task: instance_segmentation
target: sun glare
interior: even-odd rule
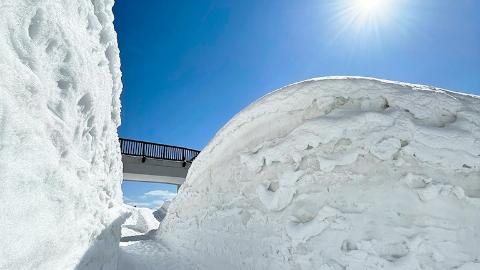
[[[392,13],[395,8],[394,5],[395,0],[338,0],[337,13],[336,17],[337,17],[339,23],[343,24],[345,29],[351,29],[358,33],[362,33],[366,34],[373,31],[378,33],[379,29],[387,26],[392,17],[396,17]]]
[[[370,16],[375,15],[381,12],[385,12],[387,1],[388,0],[353,0],[354,2],[353,4],[355,9],[361,14]]]
[[[351,51],[376,48],[382,50],[384,41],[394,39],[401,34],[406,26],[408,26],[408,21],[411,16],[405,13],[405,2],[410,0],[333,0],[322,6],[332,15],[328,24],[331,38],[329,42],[333,45],[342,44],[350,49]]]

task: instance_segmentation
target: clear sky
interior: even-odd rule
[[[480,0],[222,0],[181,0],[177,1],[155,0],[116,0],[114,11],[121,56],[124,88],[122,96],[122,125],[119,130],[119,136],[201,149],[232,116],[257,98],[284,85],[314,77],[333,75],[347,75],[366,76],[430,85],[468,93],[480,94]],[[162,185],[142,184],[125,182],[124,187],[125,196],[141,205],[172,196],[155,192],[144,195],[154,189],[167,189],[174,193],[175,188]]]

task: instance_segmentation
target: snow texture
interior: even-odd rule
[[[121,233],[122,236],[120,246],[127,246],[137,241],[151,239],[159,225],[159,221],[154,217],[153,210],[149,208],[145,208],[133,207],[129,205],[124,204],[125,212],[129,213],[130,215],[127,220],[123,223]]]
[[[172,201],[165,201],[160,208],[154,211],[153,214],[153,215],[157,221],[161,222],[165,217],[168,211],[168,208],[171,202]]]
[[[122,88],[119,55],[115,32],[113,28],[112,0],[44,0],[1,0],[0,5],[0,222],[0,269],[116,269],[119,249],[120,226],[124,219],[121,209],[121,191],[122,167],[116,128],[120,123],[120,103],[119,96]]]
[[[131,214],[122,226],[124,228],[128,228],[136,231],[140,233],[146,233],[153,229],[157,229],[159,224],[158,220],[153,215],[154,210],[149,208],[133,207],[128,205],[124,205],[126,212],[132,213]]]
[[[170,205],[166,217],[160,224],[156,239],[124,247],[119,269],[306,269],[339,270],[407,269],[411,270],[480,269],[480,98],[425,86],[364,78],[329,77],[310,80],[288,86],[265,96],[241,112],[222,128],[194,162],[178,195]]]

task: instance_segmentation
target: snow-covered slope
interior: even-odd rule
[[[174,267],[189,269],[320,269],[324,270],[397,269],[480,269],[480,98],[424,86],[361,78],[330,77],[310,80],[285,87],[262,98],[235,116],[215,137],[195,161],[184,184],[160,226],[157,244],[165,248],[156,256],[175,251],[178,261],[188,258],[193,264]],[[132,246],[125,250],[131,258],[147,250],[151,261],[153,242]],[[170,269],[158,260],[155,268]]]
[[[65,0],[59,1],[1,0],[0,5],[0,210],[0,269],[116,269],[121,219],[121,163],[116,130],[120,122],[120,105],[121,77],[116,35],[113,28],[112,0]]]

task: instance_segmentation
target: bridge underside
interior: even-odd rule
[[[122,155],[124,180],[132,181],[164,183],[171,184],[180,185],[184,183],[188,170],[191,164],[190,162],[186,162],[148,158],[144,158],[136,156]]]

